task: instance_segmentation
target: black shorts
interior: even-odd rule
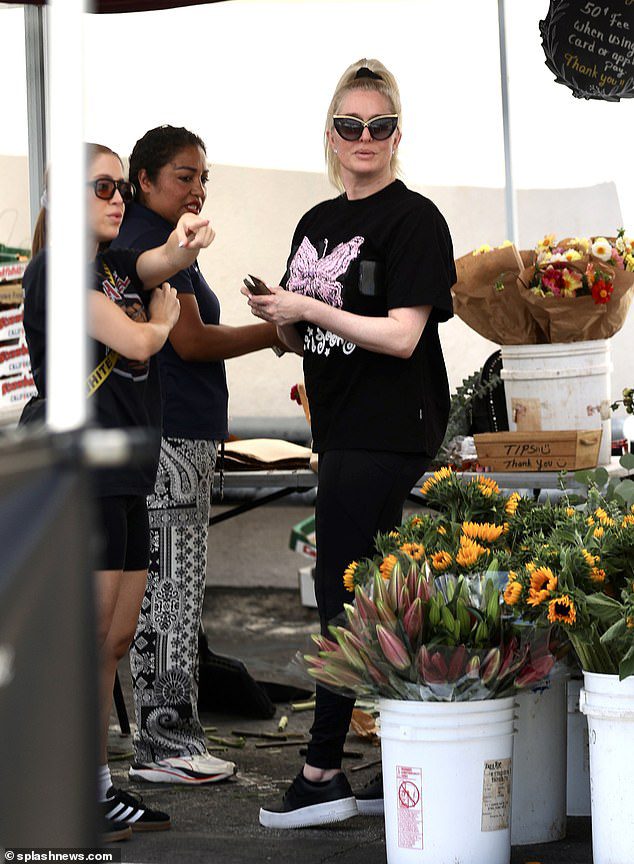
[[[146,570],[149,562],[149,545],[150,541],[148,513],[146,499],[142,494],[134,496],[109,496],[96,498],[99,537],[99,545],[97,557],[97,570],[116,570],[133,571]]]

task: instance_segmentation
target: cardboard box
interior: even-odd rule
[[[8,282],[0,282],[0,307],[5,306],[19,306],[23,301],[23,289],[21,281],[12,281]]]
[[[5,378],[0,380],[0,409],[8,408],[25,403],[33,396],[37,393],[33,378],[30,372],[23,370],[20,374]]]
[[[602,430],[589,430],[544,431],[538,432],[505,432],[476,434],[474,438],[479,462],[495,471],[509,472],[520,471],[553,471],[586,469],[595,467],[598,461]]]
[[[7,346],[0,345],[0,379],[8,376],[26,374],[30,371],[30,360],[28,348],[25,342],[13,345]]]
[[[23,316],[23,308],[20,306],[3,309],[0,305],[0,344],[16,340],[20,340],[24,337]]]

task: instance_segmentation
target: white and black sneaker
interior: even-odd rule
[[[167,758],[149,763],[143,763],[133,762],[129,770],[129,777],[134,780],[140,780],[148,782],[191,785],[209,784],[225,780],[233,776],[236,772],[236,766],[234,762],[220,759],[206,753],[199,755],[191,755]]]
[[[382,773],[380,772],[361,788],[355,795],[359,815],[379,816],[383,816],[384,812],[384,797]]]
[[[143,804],[142,798],[111,786],[106,794],[106,800],[100,804],[103,816],[111,826],[128,826],[134,831],[157,831],[171,828],[170,818],[167,814],[157,810],[153,810]]]
[[[328,781],[316,782],[307,780],[301,771],[286,792],[280,805],[260,809],[259,820],[261,825],[268,828],[288,829],[315,826],[343,821],[357,815],[358,811],[356,801],[348,781],[344,774],[340,772]]]

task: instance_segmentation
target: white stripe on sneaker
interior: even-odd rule
[[[126,815],[131,812],[133,808],[129,807],[126,807],[122,802],[118,802],[106,815],[106,819],[107,818],[113,821],[126,821]]]
[[[143,815],[145,811],[141,809],[138,809],[135,814],[126,820],[126,822],[131,823],[133,823],[139,820]]]

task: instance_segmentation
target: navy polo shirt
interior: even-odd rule
[[[183,361],[168,340],[158,356],[163,404],[163,433],[164,437],[210,440],[226,440],[228,433],[228,394],[224,361]],[[144,251],[164,244],[173,229],[173,225],[153,211],[137,203],[126,206],[126,213],[118,238],[111,244],[113,248],[123,248]],[[181,294],[195,294],[201,318],[204,324],[220,324],[220,303],[195,263],[169,279],[170,284]]]

